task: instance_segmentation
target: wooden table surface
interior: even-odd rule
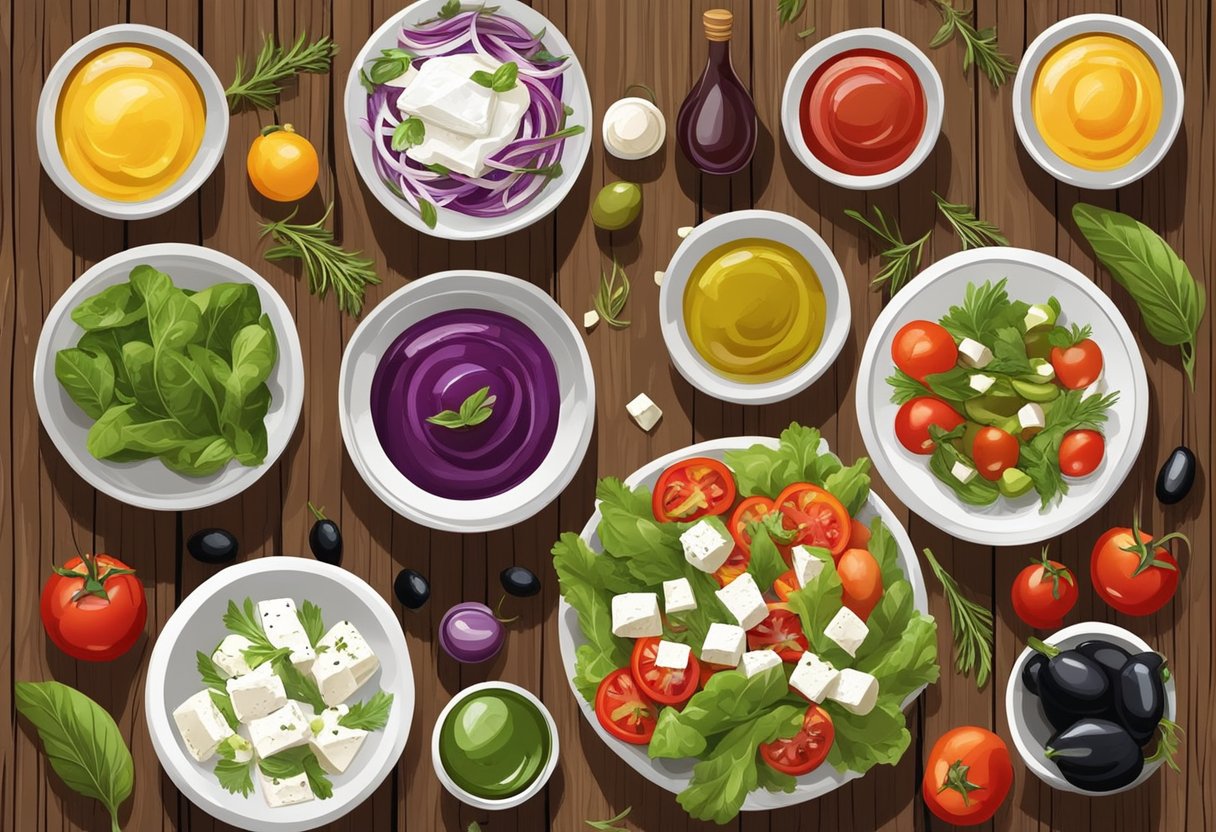
[[[0,650],[0,829],[18,831],[107,829],[101,806],[67,791],[52,774],[28,725],[14,717],[12,681],[54,679],[78,687],[114,714],[134,754],[137,784],[121,815],[126,831],[222,828],[177,793],[155,759],[141,712],[143,679],[152,640],[180,601],[215,571],[186,555],[183,541],[196,529],[220,525],[238,534],[246,557],[307,553],[308,499],[326,507],[346,534],[346,566],[390,599],[392,578],[405,565],[429,575],[434,597],[419,614],[400,611],[419,692],[410,740],[396,771],[369,800],[330,830],[462,830],[476,819],[489,832],[571,831],[632,805],[628,828],[659,832],[699,829],[669,796],[633,773],[584,724],[563,673],[556,638],[557,583],[547,552],[560,531],[580,528],[591,510],[596,476],[627,474],[646,461],[695,441],[738,434],[775,434],[793,420],[818,426],[844,459],[864,454],[852,399],[863,341],[884,300],[866,287],[879,265],[874,245],[842,211],[880,206],[899,220],[909,240],[936,225],[926,264],[957,250],[957,240],[935,215],[932,191],[975,206],[1017,245],[1053,254],[1081,269],[1112,295],[1141,339],[1153,405],[1146,442],[1132,474],[1111,504],[1051,547],[1081,578],[1081,598],[1068,622],[1097,619],[1128,626],[1169,657],[1178,680],[1179,720],[1187,733],[1180,774],[1164,771],[1132,793],[1093,800],[1050,790],[1015,762],[1015,789],[990,826],[995,829],[1216,830],[1211,495],[1203,475],[1187,502],[1164,511],[1151,494],[1156,469],[1175,444],[1194,448],[1204,472],[1213,470],[1211,316],[1200,330],[1198,389],[1188,391],[1175,353],[1148,340],[1131,299],[1098,268],[1068,217],[1078,198],[1130,213],[1163,233],[1203,281],[1216,260],[1216,146],[1212,7],[1202,0],[982,0],[978,22],[999,27],[1002,47],[1016,58],[1046,25],[1081,12],[1123,13],[1159,33],[1176,57],[1187,90],[1183,130],[1162,165],[1140,182],[1116,192],[1084,193],[1054,181],[1027,158],[1014,135],[1008,84],[999,90],[961,70],[962,50],[955,42],[930,53],[945,83],[947,107],[942,137],[929,160],[901,185],[867,195],[821,183],[795,160],[780,134],[778,104],[786,73],[808,44],[794,34],[813,23],[812,41],[849,28],[884,25],[926,48],[940,21],[928,0],[810,0],[804,19],[782,28],[772,0],[532,0],[570,40],[586,70],[597,114],[638,81],[653,86],[669,123],[706,59],[699,13],[723,5],[735,11],[734,64],[754,95],[762,129],[751,168],[729,179],[698,176],[671,142],[653,159],[629,164],[606,156],[597,137],[589,162],[558,212],[525,231],[484,243],[449,243],[419,235],[395,221],[363,188],[347,148],[341,94],[354,54],[401,0],[0,0],[0,388],[11,392],[0,412],[0,533]],[[313,296],[295,272],[263,261],[257,223],[287,213],[253,193],[243,172],[246,148],[270,112],[234,116],[224,161],[195,197],[160,218],[128,223],[98,217],[72,203],[40,172],[33,124],[42,79],[70,43],[94,30],[123,20],[164,27],[197,46],[227,84],[237,55],[254,56],[263,35],[331,34],[341,47],[331,76],[306,76],[284,96],[276,115],[315,142],[323,161],[319,187],[301,206],[302,218],[317,218],[332,199],[340,241],[373,257],[384,283],[369,292],[369,307],[410,279],[443,269],[473,267],[515,274],[545,288],[579,322],[602,269],[616,256],[633,278],[632,327],[587,335],[598,391],[598,429],[577,478],[560,498],[527,523],[492,534],[463,536],[429,531],[396,516],[367,490],[343,450],[336,418],[336,389],[342,348],[357,323]],[[163,241],[198,243],[231,254],[263,274],[282,293],[300,328],[308,386],[300,424],[280,462],[242,496],[210,509],[174,514],[133,510],[90,488],[70,470],[38,424],[30,381],[39,327],[54,301],[92,264],[124,248]],[[778,405],[743,408],[693,391],[670,366],[661,341],[652,272],[663,268],[678,242],[676,229],[731,210],[755,207],[787,212],[814,226],[836,252],[850,283],[854,327],[835,366],[808,391]],[[956,542],[899,506],[879,484],[919,548],[930,545],[972,596],[992,604],[997,617],[996,678],[983,690],[952,672],[946,608],[936,583],[929,581],[943,664],[942,678],[909,713],[913,744],[902,760],[815,802],[771,814],[747,814],[731,825],[743,830],[899,830],[941,828],[918,797],[923,757],[938,734],[959,724],[979,724],[1008,736],[1003,703],[1009,668],[1030,631],[1011,614],[1008,586],[1037,548],[996,549]],[[431,769],[428,742],[438,711],[461,686],[497,677],[541,693],[560,726],[562,762],[542,797],[491,818],[460,805],[442,790]],[[112,665],[78,664],[50,646],[39,623],[38,594],[52,564],[88,550],[113,552],[138,568],[150,601],[146,639]],[[1193,543],[1177,598],[1157,615],[1131,620],[1097,601],[1086,577],[1089,548],[1108,525],[1127,525],[1137,507],[1150,530],[1182,529]],[[512,562],[532,567],[544,581],[543,595],[520,604],[506,650],[488,666],[460,666],[438,652],[434,629],[444,610],[460,600],[498,600],[497,573]],[[643,182],[645,208],[638,230],[612,235],[594,231],[588,214],[592,193],[615,178]],[[644,391],[666,412],[650,436],[625,417],[624,404]]]

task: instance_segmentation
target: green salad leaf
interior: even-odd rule
[[[765,521],[761,520],[753,523],[749,526],[748,531],[751,541],[750,559],[746,571],[751,574],[760,588],[768,587],[789,568],[782,557]],[[771,513],[766,516],[776,518],[780,516]]]
[[[906,581],[898,559],[898,546],[893,535],[882,519],[876,517],[870,524],[871,537],[868,544],[868,549],[879,565],[882,579],[882,585],[889,588]]]
[[[785,697],[789,691],[787,678],[782,667],[774,667],[749,678],[737,670],[720,671],[710,678],[703,689],[692,696],[682,709],[667,707],[660,712],[654,735],[648,750],[650,758],[678,758],[700,756],[708,746],[709,738],[741,723],[753,720]]]
[[[597,558],[577,534],[564,532],[552,550],[554,568],[558,575],[562,595],[577,612],[581,629],[589,642],[577,648],[575,683],[586,701],[592,704],[600,681],[615,669],[625,666],[629,662],[630,649],[626,641],[611,633],[611,596],[607,591],[600,589],[595,562]]]
[[[348,713],[339,718],[338,724],[347,728],[369,731],[380,731],[386,726],[394,695],[381,690],[375,693],[371,698],[354,704],[349,707]]]
[[[821,434],[817,429],[793,424],[781,433],[779,448],[774,449],[766,445],[756,444],[745,450],[725,452],[725,461],[735,474],[739,495],[744,496],[765,496],[774,500],[787,485],[798,482],[808,482],[822,485],[830,475],[841,467],[840,459],[830,452],[820,452]]]
[[[961,424],[951,431],[944,431],[936,425],[930,425],[929,432],[935,447],[929,461],[930,469],[938,479],[952,489],[960,500],[971,505],[981,506],[990,505],[998,499],[1000,494],[996,484],[976,474],[966,483],[961,482],[952,472],[953,465],[958,461],[974,470],[974,463],[955,446],[954,442],[963,438],[965,425]]]
[[[851,516],[856,515],[865,504],[870,492],[870,482],[869,471],[871,467],[870,459],[860,456],[852,465],[836,469],[822,481],[822,487],[838,499]]]
[[[832,701],[826,701],[823,706],[832,718],[834,729],[834,740],[827,757],[827,762],[842,771],[868,772],[875,764],[895,765],[900,760],[910,744],[911,737],[898,698],[880,694],[879,701],[870,713],[864,716],[854,714]]]
[[[281,779],[298,776],[302,774],[306,775],[311,790],[316,797],[323,800],[333,796],[332,783],[322,768],[314,753],[306,745],[285,750],[258,761],[258,765],[263,775],[273,779]]]
[[[790,609],[799,615],[803,631],[810,643],[812,651],[838,668],[852,665],[852,659],[843,649],[824,634],[825,628],[841,608],[842,583],[829,554],[823,568],[815,578],[803,588],[789,594],[787,602]]]

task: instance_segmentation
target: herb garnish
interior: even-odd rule
[[[471,394],[462,402],[458,411],[444,410],[425,419],[429,423],[450,429],[459,429],[476,426],[483,423],[491,417],[493,406],[496,402],[496,396],[490,394],[490,388],[485,386]]]
[[[332,785],[313,752],[306,745],[285,750],[260,760],[258,765],[263,775],[278,780],[294,777],[305,774],[311,790],[316,797],[323,800],[332,797],[333,792]]]
[[[957,672],[965,676],[975,669],[977,688],[983,688],[991,673],[994,644],[993,615],[990,610],[964,597],[957,583],[942,567],[929,549],[925,548],[923,552],[933,572],[941,584],[950,611],[951,627],[954,636],[956,657],[955,666]]]
[[[613,328],[625,328],[631,323],[619,317],[627,304],[631,290],[629,279],[614,257],[611,273],[601,273],[598,290],[594,298],[594,305],[602,320]]]
[[[777,0],[778,16],[780,23],[787,24],[796,19],[802,12],[806,4],[806,0]]]
[[[406,73],[410,67],[414,56],[405,50],[398,48],[381,49],[381,55],[374,59],[370,66],[360,70],[360,80],[369,94],[374,91],[374,87],[395,79]]]
[[[631,806],[626,808],[613,817],[605,820],[585,820],[584,822],[587,826],[600,832],[627,832],[626,828],[619,825],[631,812]]]
[[[234,601],[229,600],[226,611],[222,619],[225,626],[228,630],[247,639],[252,644],[241,653],[252,670],[268,661],[272,661],[282,656],[290,655],[290,649],[275,647],[270,641],[262,627],[252,600],[247,597],[239,608]]]
[[[979,220],[970,206],[959,203],[951,203],[935,192],[933,195],[940,211],[960,237],[963,250],[994,245],[1004,246],[1010,243],[997,226],[987,221]]]
[[[876,204],[872,209],[877,219],[877,224],[871,222],[854,209],[845,209],[845,214],[860,223],[875,235],[887,243],[889,247],[879,254],[885,265],[871,281],[871,287],[878,289],[886,284],[892,296],[899,291],[920,266],[924,247],[932,235],[932,229],[911,243],[905,243],[899,228],[895,222],[888,219]]]
[[[378,731],[383,729],[387,723],[389,712],[394,698],[392,694],[381,690],[376,692],[370,699],[350,705],[348,713],[338,718],[338,724],[346,728],[370,731]]]
[[[1181,728],[1175,721],[1164,718],[1158,724],[1159,739],[1157,747],[1151,755],[1145,757],[1145,765],[1162,759],[1174,772],[1179,772],[1180,769],[1174,758],[1180,745],[1178,734],[1184,733]]]
[[[250,75],[246,79],[243,56],[237,56],[235,79],[225,92],[230,111],[234,113],[244,108],[273,109],[282,90],[282,84],[301,73],[324,73],[329,71],[332,58],[337,53],[337,46],[328,35],[306,45],[306,34],[302,34],[288,50],[279,46],[271,35],[266,36]]]
[[[401,121],[394,130],[391,140],[391,148],[395,151],[401,151],[422,144],[425,138],[425,125],[419,117],[410,117]]]
[[[490,88],[495,92],[502,93],[512,89],[517,85],[518,65],[514,62],[505,62],[495,69],[493,73],[482,70],[474,71],[470,77],[472,81],[484,87]]]
[[[978,31],[969,20],[975,9],[958,10],[954,7],[952,0],[935,0],[943,20],[941,27],[930,42],[930,48],[937,48],[948,42],[957,34],[963,39],[965,46],[963,65],[964,73],[974,64],[988,77],[994,88],[1004,84],[1016,71],[1016,66],[1008,57],[999,51],[996,28],[991,26]]]

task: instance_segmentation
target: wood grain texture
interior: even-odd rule
[[[587,72],[597,115],[635,82],[652,86],[669,125],[707,57],[699,16],[710,7],[734,11],[733,62],[755,97],[762,132],[751,168],[725,179],[699,176],[678,153],[672,133],[658,155],[636,163],[609,158],[596,138],[590,159],[560,210],[530,228],[496,241],[452,244],[409,232],[375,201],[358,178],[347,143],[342,94],[354,55],[400,0],[0,0],[0,388],[11,391],[0,419],[0,602],[0,704],[10,716],[0,728],[0,831],[104,829],[104,811],[59,785],[12,701],[12,682],[53,678],[79,688],[113,713],[134,754],[138,780],[121,816],[126,830],[224,830],[178,794],[155,760],[142,713],[143,673],[155,636],[182,598],[215,571],[184,554],[184,540],[197,529],[220,525],[239,535],[243,558],[306,553],[310,498],[343,526],[347,566],[392,602],[391,582],[401,567],[430,576],[434,597],[420,613],[399,612],[418,686],[413,730],[400,764],[379,791],[330,830],[464,830],[475,820],[488,832],[572,832],[632,805],[627,828],[659,832],[708,829],[624,765],[584,722],[565,678],[556,639],[557,587],[547,552],[561,530],[580,529],[591,509],[596,476],[624,476],[648,460],[695,441],[736,434],[775,434],[792,420],[817,425],[844,458],[865,454],[853,406],[857,361],[884,298],[867,284],[880,267],[877,244],[842,212],[878,207],[899,220],[906,239],[934,229],[925,264],[958,250],[957,240],[935,212],[932,192],[975,206],[1017,245],[1049,252],[1076,266],[1110,294],[1141,338],[1153,400],[1147,439],[1136,469],[1111,504],[1051,548],[1081,579],[1081,599],[1069,622],[1095,618],[1128,626],[1169,657],[1179,682],[1179,719],[1188,733],[1179,775],[1165,772],[1129,795],[1092,800],[1051,791],[1015,762],[1015,791],[985,830],[1216,830],[1216,696],[1212,500],[1205,476],[1187,503],[1163,509],[1151,496],[1156,468],[1177,443],[1193,448],[1204,472],[1214,470],[1211,316],[1201,327],[1197,390],[1189,391],[1175,353],[1147,339],[1130,298],[1096,264],[1069,218],[1073,203],[1083,200],[1129,212],[1164,234],[1204,283],[1216,262],[1216,111],[1211,100],[1214,17],[1206,0],[999,0],[978,4],[979,26],[997,25],[1003,49],[1017,59],[1036,34],[1063,17],[1089,11],[1120,13],[1157,31],[1177,58],[1187,89],[1183,131],[1162,166],[1140,182],[1113,193],[1080,192],[1052,180],[1023,153],[1012,127],[1009,84],[998,90],[963,69],[957,42],[929,52],[943,79],[948,107],[941,140],[926,165],[898,186],[871,193],[845,192],[819,181],[794,158],[781,135],[778,109],[787,71],[809,43],[851,27],[884,26],[925,46],[940,22],[929,0],[809,0],[800,20],[782,27],[769,0],[531,0],[568,37]],[[617,258],[634,282],[627,330],[600,327],[585,336],[596,375],[598,420],[592,445],[573,483],[557,501],[520,526],[483,536],[433,532],[398,517],[373,497],[342,448],[335,412],[341,350],[357,324],[314,296],[292,266],[265,262],[257,225],[289,210],[260,198],[247,184],[243,157],[260,126],[290,122],[316,145],[323,163],[319,186],[300,206],[301,218],[317,218],[333,202],[333,225],[342,243],[372,258],[384,283],[368,290],[368,309],[413,278],[446,269],[479,268],[514,274],[547,290],[576,322],[589,307],[600,274]],[[50,306],[87,267],[126,247],[171,240],[211,246],[251,264],[283,295],[299,326],[308,386],[300,424],[280,462],[240,497],[201,511],[160,515],[126,507],[90,489],[71,472],[38,425],[30,381],[38,332]],[[165,27],[196,46],[228,82],[237,56],[253,57],[265,35],[330,34],[341,47],[331,75],[304,76],[288,88],[275,111],[234,115],[223,163],[198,193],[161,218],[127,224],[94,216],[60,194],[39,169],[33,126],[41,80],[66,47],[92,30],[124,20]],[[731,210],[754,207],[790,213],[814,227],[835,251],[848,280],[854,326],[837,363],[813,388],[783,403],[760,408],[726,404],[694,391],[665,359],[653,279],[678,245],[676,229]],[[961,723],[984,725],[1008,736],[1003,704],[1009,667],[1030,633],[1010,609],[1008,586],[1036,547],[997,549],[956,542],[899,506],[881,482],[876,489],[904,521],[917,548],[930,546],[972,596],[992,605],[997,617],[996,675],[984,691],[952,672],[945,602],[930,578],[931,609],[938,618],[943,677],[908,713],[914,743],[904,759],[815,802],[773,814],[746,814],[727,827],[742,830],[919,830],[948,828],[928,815],[918,794],[924,754],[938,734]],[[553,712],[562,739],[562,763],[543,795],[514,811],[487,815],[460,805],[443,791],[430,769],[429,740],[438,712],[458,689],[490,677],[510,680],[538,692]],[[150,602],[146,638],[117,663],[85,667],[48,645],[38,620],[38,594],[51,565],[86,550],[109,550],[137,566]],[[1126,524],[1136,509],[1151,530],[1180,529],[1192,540],[1178,597],[1159,614],[1137,620],[1115,613],[1097,599],[1087,579],[1091,542],[1109,525]],[[542,575],[543,594],[510,609],[519,615],[503,653],[487,666],[459,666],[439,652],[434,634],[443,611],[460,600],[499,601],[498,571],[515,562]],[[618,178],[642,183],[646,207],[636,228],[610,234],[593,229],[587,209],[596,190]],[[666,413],[654,431],[644,435],[625,417],[624,404],[643,391]],[[817,32],[804,42],[795,33],[812,25]]]

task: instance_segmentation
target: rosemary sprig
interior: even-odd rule
[[[993,618],[992,611],[964,597],[956,581],[943,569],[929,549],[925,548],[923,552],[933,572],[941,584],[950,611],[951,627],[955,644],[955,668],[961,675],[967,675],[975,668],[977,688],[982,689],[991,675],[994,645]]]
[[[225,92],[230,111],[234,113],[246,108],[269,109],[274,107],[284,83],[300,73],[324,73],[329,71],[331,60],[337,51],[337,46],[328,35],[306,45],[306,34],[302,34],[288,50],[276,43],[273,36],[266,36],[250,75],[246,78],[243,56],[237,56],[235,79]]]
[[[357,317],[361,313],[366,285],[381,283],[373,268],[373,261],[359,257],[362,252],[350,252],[333,243],[333,232],[324,226],[333,210],[332,202],[320,220],[312,224],[292,224],[298,208],[282,220],[261,224],[261,236],[270,235],[279,245],[268,249],[264,255],[267,260],[278,261],[293,258],[302,260],[309,280],[309,291],[323,299],[332,287],[340,310]]]
[[[964,73],[974,64],[987,76],[994,88],[1001,86],[1016,72],[1016,65],[1000,51],[995,27],[987,27],[979,31],[969,20],[973,13],[973,8],[962,10],[954,8],[952,0],[934,0],[942,17],[943,23],[930,43],[930,48],[939,48],[957,35],[963,39],[965,46],[963,65]]]
[[[806,0],[778,0],[777,4],[778,8],[778,15],[780,23],[787,24],[796,19],[802,12],[805,6]]]
[[[615,816],[605,820],[585,820],[584,822],[587,826],[600,832],[629,832],[626,828],[619,825],[631,812],[632,807],[627,807]]]
[[[611,272],[606,274],[602,272],[597,293],[594,298],[594,305],[602,320],[613,328],[623,328],[629,326],[630,322],[619,317],[627,303],[631,289],[629,279],[615,258],[614,258]]]
[[[885,216],[879,207],[875,205],[872,209],[877,219],[877,224],[868,220],[856,210],[846,209],[845,214],[860,223],[872,233],[887,243],[889,248],[879,253],[884,265],[871,281],[871,286],[877,290],[886,284],[892,296],[913,276],[920,266],[924,247],[932,235],[932,229],[916,240],[906,244],[897,224]]]
[[[951,203],[935,192],[933,193],[937,207],[961,239],[963,250],[987,246],[1006,246],[1010,243],[998,227],[990,222],[978,219],[970,206],[960,203]]]

